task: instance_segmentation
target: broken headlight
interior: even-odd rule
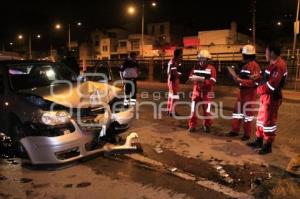
[[[70,122],[71,115],[65,111],[47,111],[43,113],[41,117],[41,122],[46,125],[55,126],[65,124],[69,122]]]

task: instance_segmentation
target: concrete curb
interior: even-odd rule
[[[189,173],[176,169],[176,171],[172,172],[168,169],[168,165],[166,165],[162,163],[157,161],[138,154],[131,154],[125,156],[133,160],[153,167],[160,169],[177,177],[187,181],[191,181],[202,187],[221,193],[225,195],[233,198],[246,199],[254,199],[254,197],[246,193],[234,191],[232,188],[228,187],[212,181],[207,180],[203,178],[200,178]]]

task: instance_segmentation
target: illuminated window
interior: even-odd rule
[[[104,52],[107,52],[108,50],[108,46],[106,45],[105,44],[102,48],[103,53]]]
[[[120,43],[120,47],[127,47],[127,42],[125,41],[121,41]]]

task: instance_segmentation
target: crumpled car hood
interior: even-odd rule
[[[44,99],[66,107],[71,108],[84,108],[93,107],[93,102],[96,98],[97,100],[106,104],[108,103],[120,93],[121,89],[110,85],[105,83],[101,83],[89,81],[81,83],[77,83],[68,85],[67,83],[57,84],[47,87],[31,88],[33,89],[19,91],[20,93],[29,94],[35,95],[43,98]]]

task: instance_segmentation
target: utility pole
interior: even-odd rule
[[[300,0],[298,0],[296,15],[296,17],[294,25],[294,36],[293,47],[292,56],[295,57],[295,53],[297,41],[297,36],[299,33],[299,12]]]
[[[142,58],[144,58],[144,30],[145,16],[145,3],[143,3],[142,6],[142,36],[141,41],[142,39],[141,43],[142,47],[141,50]]]
[[[32,59],[32,42],[31,33],[29,33],[28,38],[28,50],[29,54],[28,52],[28,58],[31,59]]]
[[[253,0],[252,15],[253,15],[252,18],[252,27],[253,25],[252,30],[252,34],[253,40],[252,38],[253,46],[256,46],[256,0]]]
[[[69,22],[68,27],[68,50],[71,51],[71,26]]]

